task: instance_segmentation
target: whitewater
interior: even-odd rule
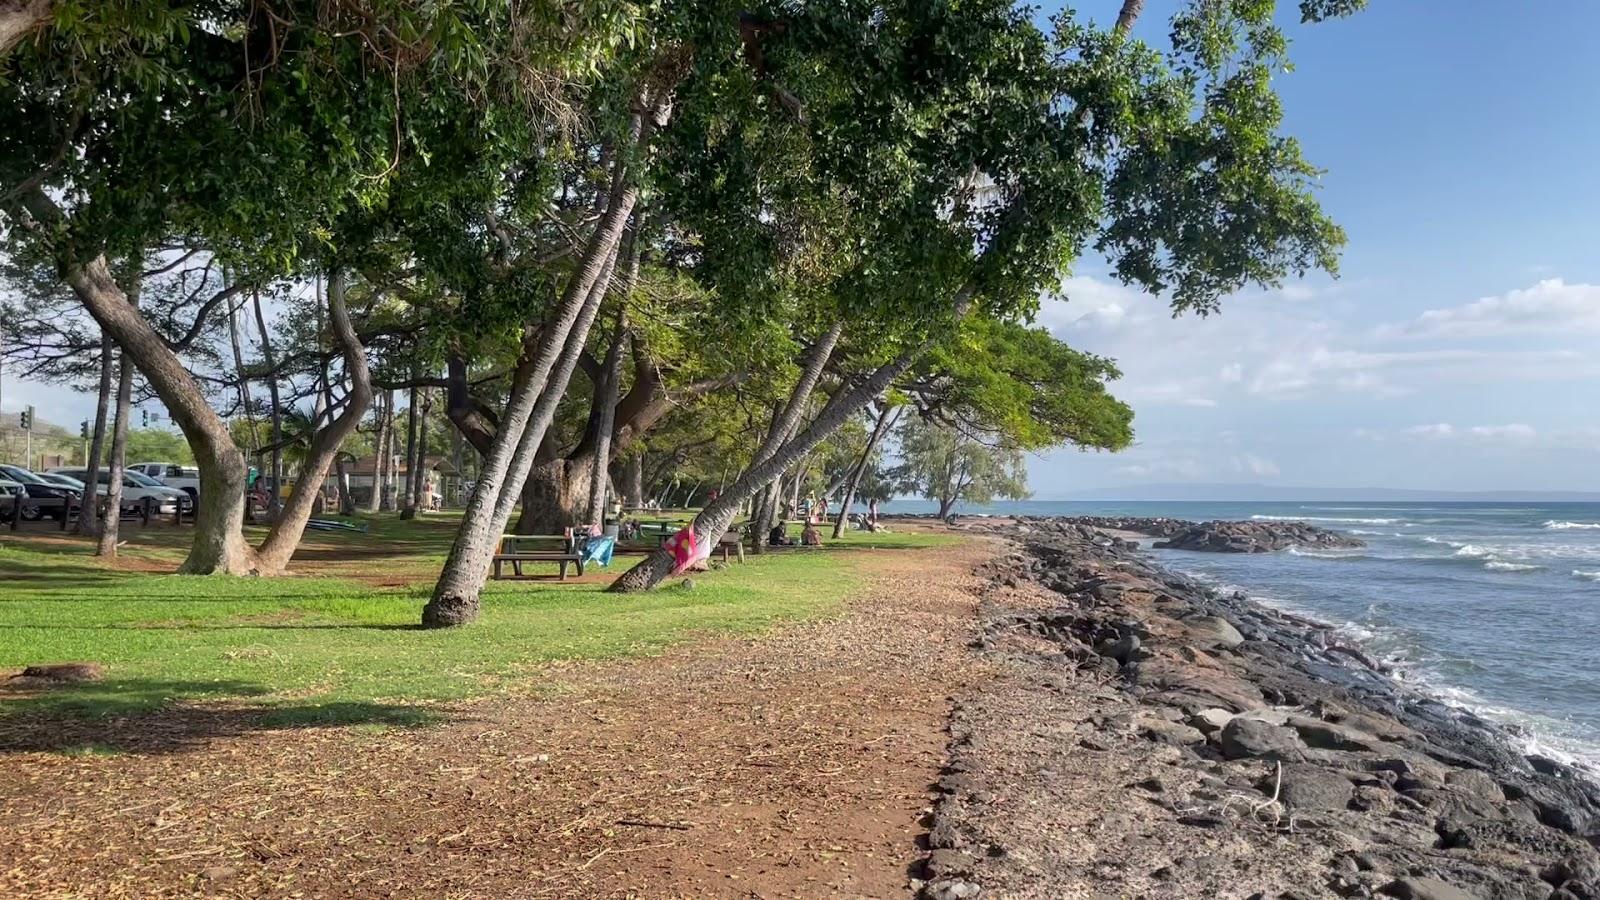
[[[1259,599],[1339,626],[1347,637],[1447,701],[1467,706],[1516,730],[1531,748],[1591,768],[1600,768],[1600,504],[1374,503],[1063,502],[1029,501],[963,511],[990,514],[1171,516],[1194,520],[1302,521],[1358,535],[1368,546],[1352,550],[1299,550],[1252,555],[1154,551],[1165,565],[1243,591]],[[919,505],[901,501],[890,510],[923,511]]]

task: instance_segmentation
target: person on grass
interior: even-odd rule
[[[802,545],[820,547],[822,543],[820,532],[814,522],[808,522],[802,531],[801,540]]]
[[[795,543],[787,534],[787,521],[780,519],[771,530],[768,537],[768,542],[769,546],[791,546]]]

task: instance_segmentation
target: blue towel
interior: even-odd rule
[[[581,554],[586,564],[596,564],[602,567],[608,566],[612,558],[616,541],[615,537],[605,536],[599,537],[590,537],[586,540]]]

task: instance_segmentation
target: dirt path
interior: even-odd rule
[[[943,759],[950,696],[979,674],[966,646],[975,633],[972,567],[992,551],[976,540],[955,548],[881,553],[871,560],[862,596],[838,620],[790,627],[760,639],[704,642],[649,659],[578,665],[548,673],[563,690],[547,699],[494,700],[459,706],[450,726],[415,730],[288,730],[212,738],[185,752],[105,757],[18,753],[0,760],[0,896],[424,896],[433,897],[712,896],[904,896],[929,793]]]

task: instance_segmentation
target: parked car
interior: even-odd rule
[[[192,510],[193,501],[187,493],[179,489],[168,487],[138,472],[126,469],[123,474],[122,504],[125,511],[139,508],[146,497],[152,499],[152,512],[171,514],[182,508],[185,512]],[[87,470],[82,468],[59,467],[50,469],[49,473],[65,475],[82,481],[87,478]],[[102,468],[98,473],[99,492],[103,495],[110,483],[109,471]]]
[[[82,491],[87,487],[83,481],[63,474],[52,472],[35,472],[39,477],[53,483],[59,484]]]
[[[155,480],[163,485],[181,490],[189,494],[191,500],[197,499],[199,490],[199,475],[196,467],[167,462],[137,463],[127,467],[128,471],[137,472]]]
[[[0,463],[0,478],[16,483],[20,486],[20,495],[45,500],[65,501],[61,505],[49,510],[50,517],[65,520],[70,514],[70,509],[81,500],[82,491],[68,486],[57,484],[23,467]],[[21,518],[25,521],[38,520],[46,514],[46,509],[32,506],[23,509]]]

